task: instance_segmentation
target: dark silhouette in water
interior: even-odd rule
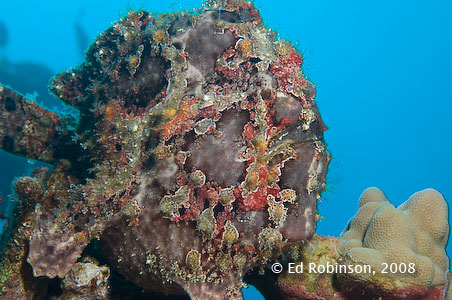
[[[4,62],[0,69],[0,82],[7,85],[24,94],[33,94],[37,93],[39,96],[38,100],[46,104],[46,106],[51,106],[57,103],[55,97],[50,94],[47,88],[50,79],[55,72],[45,66],[32,62],[11,63],[7,58],[4,58]]]
[[[38,63],[32,62],[24,62],[14,63],[9,60],[5,53],[8,40],[8,31],[5,25],[0,22],[0,83],[9,86],[23,94],[33,94],[37,93],[39,96],[39,101],[44,103],[49,106],[55,105],[57,102],[54,96],[50,94],[47,88],[50,79],[55,73],[54,71],[47,67]]]
[[[26,159],[14,156],[0,150],[0,164],[2,167],[2,171],[0,179],[0,197],[4,200],[0,202],[0,213],[3,218],[7,214],[6,210],[8,206],[8,196],[11,192],[11,181],[17,176],[25,174],[26,171],[29,166]],[[0,22],[0,83],[9,85],[17,89],[26,87],[24,83],[23,85],[18,78],[18,74],[14,73],[11,73],[11,68],[16,69],[8,61],[5,56],[5,51],[8,41],[8,31],[4,23]],[[31,91],[30,87],[23,90],[24,91]],[[23,66],[18,68],[23,70]]]
[[[49,92],[48,85],[51,78],[55,73],[53,70],[46,66],[36,62],[13,62],[6,56],[6,50],[9,40],[9,34],[6,25],[0,20],[0,84],[6,85],[23,94],[28,95],[32,95],[38,102],[46,107],[60,109],[63,107],[60,101]],[[0,164],[1,168],[0,181],[0,197],[4,200],[0,202],[0,218],[8,214],[9,195],[11,194],[12,188],[11,184],[15,177],[22,176],[31,172],[31,170],[43,164],[37,163],[32,165],[24,158],[8,154],[4,151],[0,151]],[[84,14],[81,10],[74,24],[75,34],[79,47],[80,59],[83,59],[83,54],[89,43],[87,35],[80,23],[81,16]],[[0,234],[2,230],[0,225]]]
[[[80,22],[82,18],[84,15],[84,10],[80,10],[74,23],[74,25],[75,35],[77,40],[79,53],[80,55],[80,59],[83,60],[84,58],[84,53],[85,51],[88,47],[90,43],[90,39],[86,33],[86,32]]]
[[[8,37],[8,33],[5,25],[1,22],[0,23],[0,48],[4,48],[7,43]]]

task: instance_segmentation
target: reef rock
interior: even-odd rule
[[[336,277],[335,266],[339,265],[342,256],[336,251],[340,240],[336,237],[326,237],[315,234],[308,242],[301,243],[293,249],[296,260],[290,264],[292,272],[289,272],[289,264],[285,271],[278,277],[277,282],[280,298],[290,300],[328,300],[337,299],[341,288],[337,286]],[[331,271],[327,272],[325,267],[324,273],[322,270],[316,271],[323,266],[331,266]],[[295,268],[299,271],[304,272],[294,272]]]
[[[99,266],[97,262],[93,259],[85,258],[84,261],[78,262],[74,265],[70,272],[66,275],[62,283],[63,293],[58,299],[61,300],[94,300],[109,299],[108,294],[108,281],[110,274],[109,268],[105,266]]]
[[[272,289],[271,284],[261,289],[264,295],[270,294],[274,296],[265,299],[304,300],[400,300],[406,299],[415,300],[443,300],[450,299],[450,291],[448,287],[448,282],[431,286],[408,283],[386,275],[377,273],[365,278],[361,275],[366,271],[362,264],[358,262],[351,264],[338,252],[341,242],[338,237],[326,237],[315,235],[309,241],[300,243],[293,248],[297,258],[293,263],[289,273],[289,265],[285,266],[284,272],[277,277],[277,290]],[[296,266],[301,266],[303,273],[299,272],[300,267],[298,267],[298,273],[294,271]],[[268,279],[267,273],[262,280]]]
[[[6,87],[0,89],[0,135],[3,150],[56,164],[36,202],[30,227],[28,260],[36,276],[65,277],[74,267],[84,248],[95,238],[100,238],[104,254],[111,264],[128,279],[147,289],[168,293],[187,293],[194,299],[241,299],[242,276],[252,268],[264,265],[293,243],[310,238],[315,231],[317,198],[323,189],[329,157],[323,138],[324,125],[314,102],[315,88],[304,76],[301,70],[302,59],[296,49],[263,25],[258,12],[250,3],[234,0],[219,3],[212,1],[197,12],[170,13],[156,16],[144,11],[131,12],[98,37],[88,50],[83,65],[54,77],[50,87],[54,94],[80,111],[80,122],[73,128],[68,119],[47,111]]]
[[[42,295],[48,294],[48,287],[51,280],[45,277],[39,278],[33,276],[33,271],[31,267],[26,261],[29,250],[29,246],[28,242],[31,236],[31,226],[34,217],[33,210],[38,200],[42,198],[44,192],[43,185],[43,181],[48,173],[48,168],[39,168],[34,171],[30,177],[23,177],[17,180],[14,185],[17,195],[21,200],[19,207],[15,212],[13,216],[10,216],[9,221],[5,226],[4,234],[10,233],[9,241],[2,253],[0,260],[0,300],[19,299],[43,299]],[[1,238],[7,240],[6,235]]]

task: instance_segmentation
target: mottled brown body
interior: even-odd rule
[[[310,238],[315,231],[317,198],[323,189],[329,157],[323,138],[324,125],[313,99],[313,87],[301,71],[302,57],[290,44],[275,37],[262,23],[259,14],[250,3],[239,1],[227,1],[223,4],[213,3],[196,13],[177,13],[154,16],[146,12],[132,12],[98,37],[86,54],[86,61],[76,69],[57,75],[50,88],[59,98],[80,110],[80,123],[74,131],[62,127],[55,129],[58,136],[67,137],[47,143],[61,152],[59,156],[51,156],[46,161],[52,162],[62,158],[71,163],[57,173],[69,184],[56,198],[39,200],[31,235],[28,260],[37,276],[65,277],[87,244],[95,237],[101,238],[105,256],[127,278],[148,289],[174,293],[186,292],[194,299],[241,299],[242,276],[253,267],[261,267],[285,251],[286,245]],[[5,150],[28,156],[34,153],[29,144],[20,153],[3,146]],[[48,133],[54,128],[48,125],[42,129]]]

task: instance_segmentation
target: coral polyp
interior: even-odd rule
[[[264,26],[257,10],[249,3],[241,1],[227,1],[221,4],[213,2],[198,11],[155,15],[142,11],[130,13],[98,37],[88,50],[83,65],[54,77],[50,87],[54,95],[80,111],[80,122],[73,131],[56,115],[42,109],[24,119],[24,110],[11,110],[12,104],[36,106],[4,86],[0,92],[1,113],[6,121],[18,123],[12,133],[0,127],[3,150],[56,164],[51,174],[39,182],[22,180],[17,192],[21,199],[24,190],[36,186],[42,187],[41,194],[33,194],[35,207],[31,215],[28,259],[35,276],[66,277],[87,245],[95,238],[101,239],[102,253],[114,267],[128,279],[147,289],[168,293],[187,293],[192,299],[241,299],[242,278],[248,270],[265,264],[279,255],[292,243],[310,238],[315,231],[317,198],[323,189],[329,157],[323,138],[324,126],[313,98],[314,87],[301,72],[302,57],[296,49]],[[19,144],[14,138],[26,121],[49,120],[26,134],[30,139]],[[38,152],[33,139],[42,142]]]

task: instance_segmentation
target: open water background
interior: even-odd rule
[[[319,204],[319,209],[324,219],[318,223],[318,233],[325,235],[339,235],[356,211],[359,197],[365,187],[376,186],[383,190],[392,204],[399,205],[415,192],[431,186],[440,191],[449,202],[452,198],[452,179],[450,172],[452,165],[452,20],[452,2],[447,0],[420,1],[384,0],[375,1],[349,0],[281,0],[277,1],[255,0],[265,23],[282,37],[294,43],[304,56],[303,72],[317,85],[317,102],[324,121],[330,127],[324,136],[333,157],[327,179],[328,188]],[[199,7],[203,1],[146,1],[104,0],[94,1],[19,0],[1,2],[0,21],[7,27],[9,39],[6,47],[1,48],[0,81],[24,93],[39,92],[38,102],[43,101],[47,107],[55,107],[57,102],[46,95],[38,78],[45,74],[54,74],[78,65],[83,59],[76,36],[76,27],[82,28],[88,43],[130,9],[145,9],[155,12],[162,12]],[[36,165],[8,154],[0,153],[0,190],[5,204],[14,177],[29,173]],[[263,298],[251,288],[245,291],[245,300]],[[37,64],[36,71],[24,71],[23,64]],[[448,245],[447,250],[450,256],[452,248]]]

